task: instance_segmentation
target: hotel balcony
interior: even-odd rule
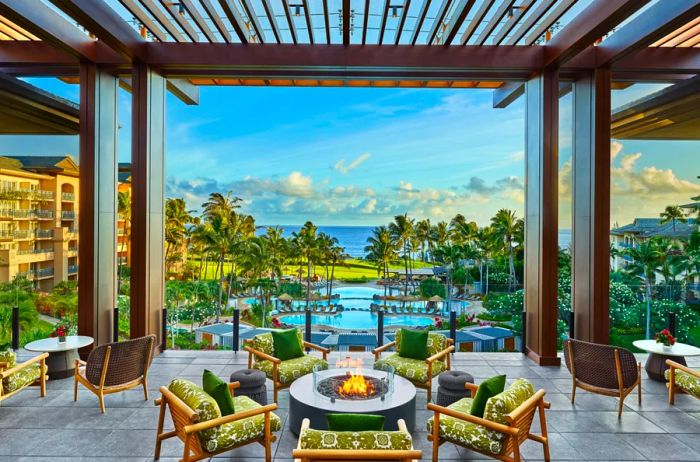
[[[51,277],[53,277],[54,273],[54,269],[52,268],[43,268],[41,269],[35,270],[35,279],[43,279]]]
[[[16,253],[18,263],[32,262],[45,261],[53,260],[55,255],[53,249],[25,249],[23,250],[17,250]]]
[[[67,270],[69,275],[73,275],[78,273],[78,265],[69,265]]]
[[[68,257],[77,256],[78,254],[78,247],[69,247],[66,251],[66,256]]]
[[[46,220],[54,218],[54,212],[50,210],[34,209],[0,209],[0,218],[9,218],[18,220],[29,219],[33,219]]]
[[[71,202],[75,201],[75,194],[73,193],[62,192],[61,194],[61,198],[63,202]]]
[[[36,229],[34,235],[37,239],[44,239],[53,238],[55,232],[51,229],[46,230],[42,229]]]
[[[61,219],[64,220],[74,220],[76,215],[75,211],[68,211],[65,210],[61,211]]]

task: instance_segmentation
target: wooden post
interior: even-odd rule
[[[528,356],[541,365],[559,365],[560,361],[557,355],[557,287],[558,221],[558,110],[559,87],[558,68],[547,68],[541,74],[530,79],[526,84],[526,129],[525,270],[526,349]]]
[[[117,96],[118,78],[91,64],[80,64],[80,138],[79,142],[80,186],[79,256],[80,260],[79,271],[78,333],[95,338],[94,346],[110,342],[112,338],[112,309],[116,304],[116,283],[117,163]]]
[[[596,343],[608,343],[609,339],[610,211],[610,171],[611,103],[610,99],[611,83],[611,73],[609,69],[596,69],[575,82],[573,95],[572,206],[573,221],[572,232],[572,300],[575,322],[575,338]]]
[[[131,291],[131,304],[130,333],[132,338],[153,334],[157,337],[157,344],[163,342],[160,326],[162,321],[162,308],[164,304],[164,198],[165,186],[164,182],[165,126],[165,79],[143,63],[135,62],[132,71],[132,215],[131,240],[132,254],[130,287]]]

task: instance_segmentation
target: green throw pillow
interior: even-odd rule
[[[342,413],[330,413],[326,415],[328,430],[333,431],[383,431],[385,422],[385,417],[381,415]]]
[[[291,329],[283,330],[275,330],[271,331],[273,342],[273,346],[274,356],[283,361],[300,357],[304,355],[302,347],[299,341],[297,330],[295,327]]]
[[[202,389],[217,402],[222,416],[234,414],[234,401],[227,383],[210,371],[205,369],[202,378]]]
[[[490,378],[482,382],[479,386],[471,406],[470,414],[479,417],[483,417],[483,416],[488,399],[501,393],[504,391],[506,380],[506,375],[499,375]]]
[[[410,358],[424,360],[428,357],[428,350],[427,346],[428,340],[428,330],[418,331],[403,329],[401,331],[401,341],[399,349],[399,356],[406,358]]]

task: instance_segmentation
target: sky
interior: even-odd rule
[[[311,220],[320,225],[375,225],[389,222],[395,214],[407,213],[419,219],[448,220],[458,212],[484,225],[499,208],[511,208],[523,216],[524,146],[524,103],[522,98],[505,109],[492,109],[490,90],[470,90],[343,88],[201,87],[199,106],[187,106],[171,96],[167,97],[166,188],[168,197],[184,197],[191,209],[198,209],[209,193],[230,191],[244,200],[244,211],[254,215],[257,223],[292,225]],[[636,217],[655,217],[668,204],[688,203],[689,197],[700,194],[700,142],[612,141],[613,175],[612,223],[624,224]],[[78,140],[76,136],[0,136],[0,155],[77,155]],[[561,99],[560,158],[560,227],[570,228],[571,97]],[[130,161],[130,95],[123,90],[120,94],[120,161]],[[76,102],[78,96],[77,87],[48,79],[31,79],[32,83]],[[637,85],[613,94],[613,106],[621,105],[661,87],[653,85]]]

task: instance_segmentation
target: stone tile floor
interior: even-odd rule
[[[223,352],[168,351],[155,359],[150,374],[150,401],[144,401],[141,389],[108,396],[106,400],[107,414],[100,415],[96,396],[82,388],[79,392],[79,401],[73,402],[72,379],[49,381],[47,398],[40,399],[37,388],[30,388],[3,402],[0,408],[0,462],[119,461],[152,461],[157,415],[153,401],[158,395],[158,388],[178,376],[199,383],[203,369],[209,369],[226,379],[235,370],[246,367],[247,354]],[[552,461],[620,461],[625,460],[700,461],[700,400],[680,394],[674,407],[668,406],[665,385],[643,379],[643,405],[638,407],[635,393],[626,400],[622,420],[617,420],[617,399],[577,391],[576,405],[570,403],[571,379],[565,367],[539,367],[517,353],[457,353],[453,360],[453,368],[470,372],[478,381],[499,373],[506,373],[510,381],[520,376],[531,380],[537,388],[544,388],[552,405],[547,414]],[[431,415],[425,408],[425,392],[418,390],[418,410],[414,444],[424,452],[424,460],[429,460],[432,446],[426,439],[425,422]],[[291,461],[291,453],[297,439],[285,426],[273,446],[274,461]],[[264,453],[260,445],[252,445],[217,456],[215,460],[262,462]],[[440,449],[440,460],[482,460],[483,456],[446,443]],[[182,453],[182,445],[177,439],[165,441],[161,461],[177,461]],[[526,460],[542,460],[541,445],[528,441],[522,451]],[[289,392],[282,391],[277,414],[286,422]],[[700,367],[700,359],[689,360],[690,367]],[[340,354],[334,352],[329,360],[334,363]],[[366,354],[366,364],[371,363],[371,355]],[[638,357],[644,363],[644,354]]]

